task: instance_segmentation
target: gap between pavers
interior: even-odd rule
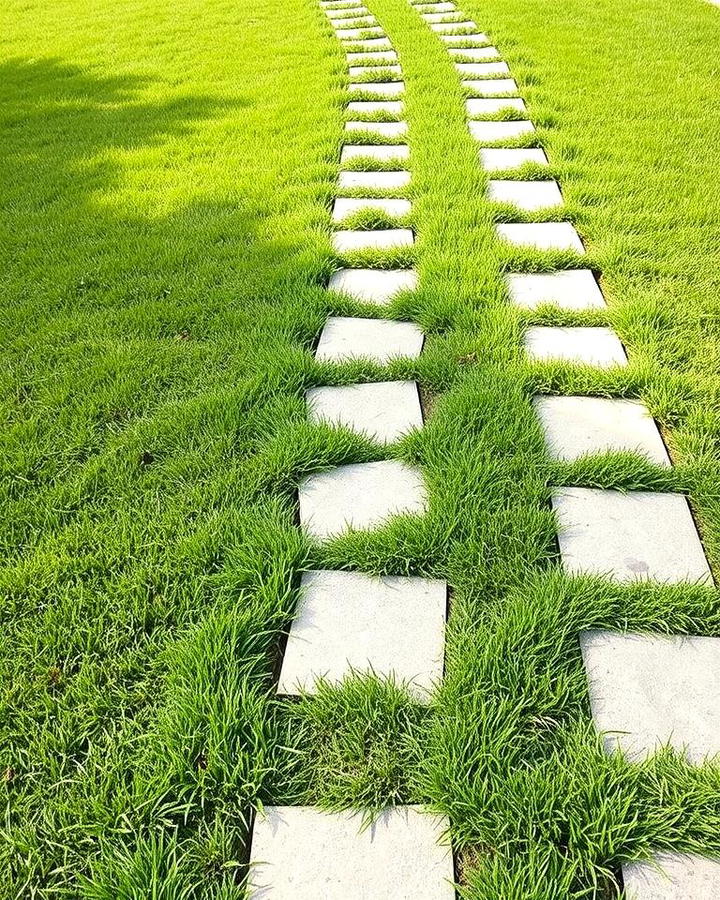
[[[712,582],[710,571],[687,500],[683,494],[633,491],[625,493],[619,491],[574,487],[557,487],[552,491],[552,502],[559,524],[558,539],[563,566],[570,574],[588,574],[602,576],[621,582],[648,580],[663,583]]]
[[[416,270],[341,269],[331,276],[328,286],[328,290],[347,294],[359,301],[381,305],[388,305],[399,291],[416,290],[418,282],[418,276]]]
[[[499,238],[517,247],[523,247],[541,250],[553,250],[570,251],[580,254],[584,254],[585,250],[581,240],[574,226],[567,222],[544,222],[540,223],[513,223],[496,225],[496,230]]]
[[[334,233],[332,240],[333,247],[336,253],[341,254],[370,249],[387,250],[410,246],[414,243],[414,236],[411,229],[402,228],[394,229],[360,230],[340,230]]]
[[[387,190],[403,188],[409,185],[411,178],[410,171],[401,170],[397,171],[340,171],[338,179],[338,188],[366,188]]]
[[[395,358],[416,358],[421,354],[424,338],[423,333],[415,323],[390,320],[331,316],[327,320],[323,328],[315,355],[317,361],[341,362],[353,359],[368,359],[383,365]]]
[[[364,92],[371,95],[387,97],[400,95],[404,93],[405,85],[403,81],[397,82],[362,82],[350,83],[347,89],[351,92]]]
[[[627,356],[618,336],[611,329],[604,327],[574,327],[532,326],[527,329],[524,338],[524,345],[526,352],[531,359],[539,361],[563,361],[605,368],[627,365]]]
[[[352,529],[369,530],[382,526],[396,516],[405,514],[420,515],[427,511],[428,502],[426,486],[420,471],[398,460],[383,461],[345,465],[304,478],[299,487],[299,505],[301,526],[312,537],[322,540],[341,535]]]
[[[292,695],[307,692],[314,693],[319,677],[338,685],[353,671],[366,672],[403,684],[418,702],[427,702],[435,686],[442,680],[447,587],[445,581],[413,577],[378,577],[345,571],[313,571],[303,574],[298,604],[290,629],[277,689],[280,694]]]
[[[466,112],[468,116],[487,115],[493,115],[505,110],[510,109],[521,112],[526,112],[526,106],[522,98],[506,97],[504,98],[471,98],[466,101]]]
[[[645,760],[667,744],[695,766],[720,755],[720,638],[615,632],[606,630],[591,630],[580,633],[580,644],[588,682],[592,715],[596,728],[602,735],[605,748],[609,753],[619,749],[631,763]]]
[[[493,143],[515,139],[535,132],[534,126],[531,121],[523,120],[497,121],[477,121],[473,120],[468,122],[468,127],[474,139],[482,143]]]
[[[392,444],[411,431],[423,427],[423,418],[417,384],[412,381],[393,381],[387,382],[354,384],[341,386],[324,386],[310,389],[305,393],[310,421],[343,426],[385,444]]]
[[[384,811],[368,825],[361,812],[328,813],[313,807],[289,807],[265,806],[254,821],[250,853],[249,900],[378,900],[452,900],[455,896],[452,851],[442,841],[449,828],[448,819],[430,814],[419,807],[399,806]]]
[[[412,207],[410,201],[403,199],[369,198],[340,198],[335,199],[333,206],[332,217],[333,222],[342,222],[345,218],[362,210],[369,210],[380,211],[390,216],[401,217],[410,214]]]
[[[345,131],[350,133],[355,132],[370,132],[388,138],[400,137],[406,134],[408,129],[407,123],[403,121],[397,122],[376,122],[354,121],[349,121],[345,123]]]
[[[501,61],[499,62],[477,63],[455,63],[455,69],[466,78],[474,76],[479,79],[482,79],[489,75],[496,75],[509,74],[510,70],[506,62]]]
[[[626,900],[717,900],[720,896],[720,860],[705,857],[695,854],[683,854],[662,852],[654,855],[652,859],[646,862],[634,862],[622,864],[622,870]]]
[[[341,164],[353,159],[364,158],[386,161],[403,161],[408,159],[410,155],[410,149],[408,145],[401,144],[389,145],[373,145],[345,144],[342,149],[340,160]]]
[[[352,101],[347,104],[346,110],[351,113],[372,114],[380,112],[397,115],[402,114],[404,107],[403,101]]]
[[[556,181],[547,181],[490,180],[488,184],[488,199],[493,202],[510,204],[523,211],[532,212],[555,207],[563,204],[563,197]]]
[[[592,272],[588,270],[565,270],[557,272],[544,274],[510,274],[506,277],[511,302],[515,305],[527,309],[534,309],[544,304],[552,304],[563,309],[577,310],[606,308],[606,303]]]
[[[631,400],[583,396],[535,396],[532,401],[544,432],[549,454],[555,460],[572,461],[584,456],[612,451],[625,451],[637,453],[656,465],[668,467],[672,464],[655,421],[644,404]]]

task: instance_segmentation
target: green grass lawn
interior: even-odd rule
[[[720,575],[720,199],[719,10],[701,1],[468,0],[460,5],[496,43],[515,77],[609,303],[608,314],[519,313],[508,306],[502,271],[546,264],[547,256],[510,254],[494,238],[493,224],[511,217],[484,201],[485,179],[464,119],[464,94],[445,48],[404,0],[368,0],[403,65],[413,180],[408,190],[417,242],[411,252],[373,256],[382,266],[417,261],[421,289],[394,302],[387,315],[418,321],[429,336],[421,359],[388,366],[315,364],[311,349],[328,313],[379,315],[322,290],[334,266],[329,219],[346,101],[344,54],[314,0],[208,1],[9,0],[0,11],[2,153],[2,409],[2,648],[0,896],[114,898],[241,898],[251,811],[263,803],[312,803],[334,808],[426,801],[449,816],[464,896],[485,900],[612,897],[620,861],[668,848],[720,852],[720,773],[665,755],[636,767],[605,756],[591,724],[576,632],[598,626],[720,635],[718,592],[696,587],[619,586],[560,573],[548,489],[556,484],[688,491],[714,574]],[[273,684],[302,569],[319,567],[446,577],[451,587],[445,683],[430,708],[419,710],[399,688],[363,677],[298,702],[274,700]],[[296,488],[301,476],[344,463],[386,458],[392,454],[423,467],[430,489],[430,513],[315,548],[297,529]],[[550,461],[530,403],[535,391],[639,397],[657,417],[676,464],[667,472],[622,453],[564,466]],[[309,386],[386,378],[417,378],[429,411],[425,429],[388,451],[354,434],[306,424],[303,393]],[[526,323],[612,324],[629,350],[630,365],[618,373],[525,362],[519,346]]]

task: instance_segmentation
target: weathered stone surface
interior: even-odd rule
[[[394,229],[358,230],[338,230],[333,236],[333,246],[335,251],[340,254],[371,249],[388,250],[413,245],[414,237],[412,230],[404,228]]]
[[[333,291],[346,293],[363,302],[385,305],[389,303],[398,292],[404,290],[413,290],[417,287],[418,279],[417,272],[413,270],[346,269],[342,269],[336,272],[331,276],[328,289]]]
[[[428,699],[435,685],[442,681],[447,588],[445,581],[411,577],[377,577],[346,571],[311,571],[303,575],[298,606],[291,626],[279,680],[278,692],[282,694],[314,693],[316,680],[321,677],[332,683],[340,683],[352,671],[369,671],[381,678],[387,677],[406,685],[413,696],[422,702]]]
[[[559,543],[563,565],[568,572],[575,574],[593,574],[624,582],[647,580],[668,583],[710,581],[709,569],[686,498],[682,494],[619,491],[570,487],[554,489],[552,500],[559,524]]]
[[[580,642],[588,681],[593,719],[608,752],[619,750],[631,761],[641,761],[667,744],[695,765],[720,755],[720,638],[659,635],[592,630],[580,633]]]
[[[581,240],[574,227],[569,222],[544,222],[540,223],[520,223],[500,224],[495,227],[500,238],[516,246],[545,250],[566,250],[581,254],[585,253],[584,247]]]
[[[554,181],[547,181],[491,180],[488,185],[488,196],[491,201],[496,202],[510,204],[523,211],[535,211],[556,206],[562,205],[563,199],[558,184]]]
[[[385,444],[391,444],[412,430],[422,428],[423,420],[417,384],[411,381],[394,381],[387,382],[318,387],[306,391],[309,420],[343,426]]]
[[[535,396],[534,405],[544,431],[550,456],[557,460],[571,461],[586,455],[615,451],[635,452],[660,466],[670,466],[670,460],[656,423],[643,403],[629,400],[582,396]]]
[[[720,860],[693,855],[662,853],[647,862],[625,863],[622,868],[626,900],[716,900],[720,895]]]
[[[561,308],[578,310],[587,309],[602,309],[606,307],[605,301],[591,270],[565,270],[557,272],[544,274],[509,274],[507,280],[511,302],[520,307],[532,309],[545,304],[552,304]]]
[[[451,850],[439,842],[449,826],[447,820],[424,813],[419,807],[395,807],[384,812],[366,829],[361,814],[323,812],[315,808],[265,806],[254,822],[250,859],[250,900],[407,900],[453,900],[455,894],[453,884],[454,873]]]
[[[371,530],[382,526],[395,516],[407,514],[419,515],[427,510],[427,492],[421,471],[398,460],[386,460],[375,462],[346,465],[304,478],[299,487],[300,524],[308,534],[319,540],[325,540],[352,530]]]
[[[525,349],[530,357],[537,360],[558,360],[602,367],[627,364],[627,358],[623,347],[617,335],[610,328],[594,327],[575,327],[569,328],[538,326],[528,328],[525,337]]]
[[[383,364],[395,358],[402,357],[415,358],[420,354],[425,336],[417,325],[411,322],[403,322],[381,319],[368,319],[353,317],[329,317],[323,329],[315,355],[317,360],[339,362],[355,358],[364,358]]]

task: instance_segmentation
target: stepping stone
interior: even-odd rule
[[[537,396],[532,400],[544,431],[550,457],[558,460],[571,461],[587,455],[620,450],[638,453],[658,465],[667,467],[671,465],[668,454],[654,419],[643,404],[635,401],[582,396]]]
[[[397,52],[390,50],[385,51],[363,52],[351,52],[346,54],[348,63],[355,62],[382,63],[397,63],[398,57]]]
[[[618,365],[627,365],[627,357],[624,349],[616,334],[611,329],[603,327],[572,327],[568,328],[538,326],[528,328],[525,335],[524,346],[531,359],[542,361],[564,361],[606,368]]]
[[[591,630],[580,633],[580,643],[588,681],[593,719],[608,752],[619,750],[632,762],[645,760],[666,744],[685,756],[691,764],[700,764],[720,753],[720,638],[671,635],[622,633],[603,630]]]
[[[538,148],[516,149],[490,148],[480,148],[480,160],[483,168],[489,171],[502,171],[515,169],[527,163],[542,165],[548,165],[548,160],[543,149]]]
[[[559,187],[555,181],[525,181],[503,180],[491,180],[488,184],[488,198],[494,202],[510,204],[521,210],[528,211],[535,211],[562,205],[563,199]]]
[[[448,52],[451,57],[464,57],[468,59],[480,61],[497,58],[500,55],[498,50],[493,46],[486,46],[488,47],[449,48]]]
[[[402,114],[404,105],[402,101],[351,101],[347,106],[347,111],[351,113],[366,114],[374,114],[380,112],[397,115]]]
[[[514,305],[528,309],[534,309],[543,304],[552,304],[564,309],[582,310],[587,309],[602,309],[606,307],[606,303],[592,272],[588,270],[566,270],[547,274],[511,274],[506,277],[511,301]]]
[[[470,121],[468,124],[471,135],[478,141],[482,143],[492,143],[500,141],[512,140],[535,131],[532,121]]]
[[[483,99],[471,98],[466,101],[466,111],[468,116],[487,115],[495,114],[507,109],[512,109],[521,112],[526,112],[526,107],[524,101],[520,98],[509,98],[495,98]]]
[[[402,199],[364,198],[359,199],[351,198],[338,198],[334,201],[332,217],[333,222],[340,222],[348,216],[363,210],[372,210],[381,211],[390,216],[403,216],[409,214],[411,210],[411,205],[410,201]]]
[[[408,131],[406,122],[374,122],[353,121],[345,123],[345,130],[349,132],[358,131],[367,132],[371,132],[387,138],[398,137],[403,135]]]
[[[335,252],[340,254],[370,249],[387,250],[410,246],[414,243],[414,236],[412,230],[403,228],[395,229],[349,230],[341,230],[334,233],[333,240],[333,245]]]
[[[301,526],[312,537],[323,540],[346,533],[350,530],[372,530],[385,524],[394,516],[408,514],[417,515],[427,512],[427,491],[420,471],[398,460],[385,460],[377,462],[346,465],[305,478],[299,486],[299,505]]]
[[[518,87],[514,79],[509,78],[503,79],[471,79],[462,81],[462,86],[470,89],[480,94],[484,97],[495,97],[505,94],[518,93]]]
[[[249,900],[358,900],[398,900],[403,897],[418,900],[454,900],[453,861],[450,849],[440,843],[449,826],[447,819],[436,817],[414,806],[396,807],[384,811],[368,828],[362,814],[349,812],[328,813],[312,807],[265,806],[254,822],[250,857]]]
[[[356,7],[329,9],[325,10],[327,17],[333,20],[341,20],[345,18],[362,17],[370,15],[369,10],[364,7],[360,6]]]
[[[391,444],[413,429],[422,428],[423,418],[416,382],[393,381],[332,387],[321,387],[308,390],[306,396],[310,420],[345,426],[356,432],[367,435],[381,443]]]
[[[391,160],[405,160],[409,158],[410,153],[408,145],[346,145],[342,147],[341,158],[341,163],[358,158],[369,158],[386,161]]]
[[[298,606],[291,626],[278,684],[278,694],[315,693],[317,679],[321,677],[335,684],[342,682],[352,670],[367,672],[405,684],[416,700],[427,702],[434,686],[442,680],[447,589],[445,581],[411,577],[374,577],[353,572],[333,571],[314,571],[303,574]]]
[[[449,35],[441,35],[439,36],[442,41],[448,44],[456,44],[461,42],[467,45],[481,46],[490,43],[488,36],[482,33],[475,33],[477,34]]]
[[[440,11],[422,12],[420,15],[423,20],[429,23],[448,22],[452,22],[455,24],[454,20],[453,20],[448,17],[452,14],[457,15],[459,11],[455,10],[450,11]]]
[[[369,36],[380,37],[386,37],[382,28],[378,26],[371,26],[364,28],[346,29],[336,30],[336,37],[341,40],[348,41],[356,41]]]
[[[337,19],[331,19],[331,24],[335,29],[354,28],[362,28],[377,25],[377,21],[374,16],[368,13],[362,13],[358,12],[353,16]]]
[[[410,182],[411,176],[409,171],[380,171],[376,172],[356,171],[340,171],[338,184],[340,188],[396,189],[406,187]]]
[[[415,323],[388,320],[330,316],[327,320],[321,334],[314,358],[319,361],[342,362],[353,359],[367,359],[383,365],[397,357],[416,358],[421,354],[424,338],[423,333]]]
[[[686,498],[677,493],[623,492],[586,488],[558,488],[553,491],[552,501],[559,523],[559,543],[563,566],[569,573],[605,576],[615,581],[626,582],[649,580],[665,583],[696,582],[711,582],[710,570]]]
[[[327,290],[348,294],[358,301],[382,305],[387,305],[399,291],[409,291],[417,289],[418,277],[416,270],[342,269],[331,275]]]
[[[477,24],[471,21],[463,21],[465,22],[434,23],[429,26],[432,30],[438,33],[454,33],[463,29],[468,30],[477,30]]]
[[[456,70],[463,76],[475,76],[479,78],[483,78],[490,75],[501,74],[509,74],[509,68],[506,62],[499,62],[477,63],[455,63]]]
[[[583,254],[585,250],[581,240],[574,227],[569,222],[545,222],[541,223],[520,223],[502,224],[495,226],[499,238],[519,247],[535,248],[541,250],[565,250]]]
[[[457,8],[453,3],[447,2],[440,2],[436,3],[416,4],[414,7],[415,10],[423,13],[428,13],[433,12],[437,13],[458,12]]]
[[[338,187],[343,188],[396,189],[406,187],[410,182],[411,176],[409,171],[379,171],[375,172],[367,171],[340,171],[339,176]]]
[[[650,862],[635,862],[622,864],[622,869],[626,900],[716,900],[720,895],[720,860],[700,856],[692,854],[657,853]]]
[[[405,87],[404,82],[370,82],[350,83],[348,88],[350,92],[358,92],[358,91],[377,96],[397,96],[403,94]]]
[[[353,42],[353,46],[361,48],[366,51],[392,49],[389,39],[386,37],[380,37],[360,40]]]
[[[379,71],[387,75],[388,73],[400,75],[402,71],[400,65],[383,65],[381,66],[349,66],[349,77],[354,78],[363,78],[367,76],[376,76]]]

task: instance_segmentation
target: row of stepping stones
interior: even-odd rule
[[[590,692],[591,712],[609,753],[618,749],[631,761],[643,760],[667,744],[698,765],[720,753],[720,639],[713,638],[588,631],[579,636]],[[647,579],[663,583],[690,582],[712,584],[712,577],[686,497],[671,493],[631,492],[559,487],[551,495],[559,526],[559,545],[564,568],[571,574],[593,574],[624,582]],[[526,163],[549,165],[544,149],[497,146],[535,132],[530,118],[499,121],[487,118],[511,110],[524,116],[527,108],[507,65],[485,35],[450,2],[410,2],[448,47],[467,93],[466,105],[470,132],[478,140],[480,163],[489,172],[488,199],[536,216],[543,211],[549,219],[563,204],[561,188],[554,180],[524,180],[508,175]],[[634,451],[659,467],[672,465],[655,422],[644,404],[633,401],[582,396],[536,396],[533,401],[552,458],[566,462],[607,451]],[[622,866],[627,897],[637,900],[705,900],[720,897],[720,861],[695,855],[664,853],[649,861]],[[513,273],[506,280],[511,303],[530,310],[544,304],[575,311],[604,309],[606,302],[590,269],[577,268],[545,274]],[[535,328],[528,329],[524,344],[529,357],[541,360],[557,359],[599,367],[627,365],[626,353],[616,334],[608,328]],[[497,238],[514,246],[586,253],[580,236],[569,222],[497,224]]]
[[[327,289],[373,307],[388,307],[399,293],[416,289],[418,275],[412,268],[387,268],[387,260],[415,243],[412,228],[352,228],[352,218],[371,212],[402,221],[411,211],[410,201],[402,196],[411,181],[404,109],[402,72],[396,52],[377,21],[358,0],[321,0],[320,4],[345,49],[350,79],[347,113],[336,196],[332,210],[334,250],[342,265],[331,277]],[[449,822],[419,807],[403,806],[386,810],[365,829],[360,812],[328,813],[312,807],[270,807],[256,817],[251,838],[251,898],[348,900],[352,898],[449,900],[455,896],[452,853],[445,839]],[[318,677],[337,684],[352,671],[369,671],[401,681],[419,703],[426,702],[443,673],[447,584],[442,580],[413,577],[376,577],[360,572],[322,570],[304,573],[279,677],[279,694],[314,693]],[[374,529],[396,515],[421,515],[427,510],[427,491],[421,472],[399,460],[341,466],[306,478],[299,487],[300,526],[317,541],[325,541],[354,529]],[[417,383],[405,381],[378,382],[313,388],[306,394],[309,420],[347,427],[388,446],[424,424]],[[386,365],[391,359],[418,357],[425,338],[416,323],[376,317],[330,316],[324,325],[315,354],[317,360],[340,365],[355,358]]]

